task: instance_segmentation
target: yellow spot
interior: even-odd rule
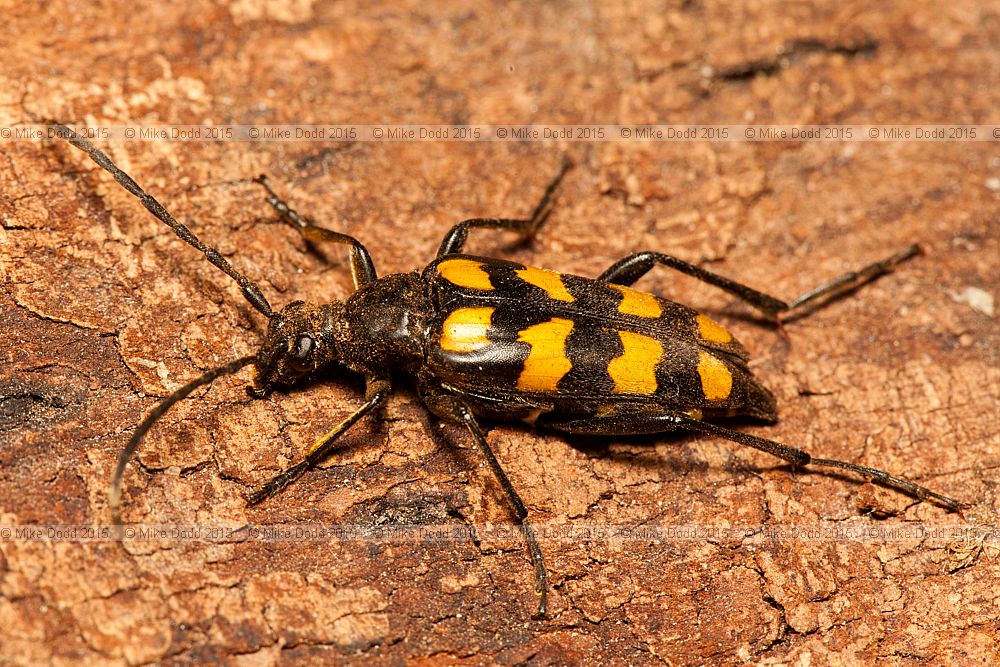
[[[487,337],[486,333],[491,324],[491,320],[495,309],[491,307],[470,307],[457,309],[450,313],[443,324],[440,345],[442,349],[458,352],[470,352],[479,350],[490,345],[491,341]]]
[[[525,269],[516,271],[516,274],[523,280],[528,283],[544,290],[550,298],[567,302],[573,302],[575,299],[567,290],[562,281],[561,274],[533,267],[526,267]]]
[[[722,361],[705,351],[700,351],[697,371],[701,379],[703,392],[707,399],[720,401],[728,398],[731,392],[733,379],[730,372]]]
[[[684,413],[690,418],[696,420],[702,420],[703,416],[703,411],[698,408],[692,408],[684,411]]]
[[[613,393],[640,394],[653,394],[658,387],[655,375],[655,369],[663,355],[663,347],[661,343],[652,338],[626,331],[618,331],[623,347],[623,354],[608,362],[607,370],[614,383]]]
[[[572,363],[567,357],[565,351],[566,340],[573,327],[573,323],[568,319],[554,318],[546,322],[535,325],[521,331],[518,336],[518,341],[528,343],[531,347],[518,380],[517,389],[527,391],[556,391],[559,381],[572,369]]]
[[[437,271],[446,280],[456,285],[479,290],[494,290],[489,276],[483,268],[483,263],[474,260],[464,259],[448,259],[438,264]]]
[[[614,284],[610,284],[609,286],[621,292],[624,297],[618,307],[619,312],[646,318],[656,318],[660,317],[662,313],[662,309],[657,298],[650,294],[631,289],[625,286]]]
[[[732,335],[722,326],[707,316],[702,314],[698,314],[696,320],[698,325],[701,338],[707,341],[719,343],[730,343],[733,339]]]

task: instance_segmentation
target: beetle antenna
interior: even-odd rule
[[[153,197],[147,193],[127,174],[123,171],[103,152],[97,148],[86,138],[76,133],[73,129],[56,122],[49,122],[48,126],[59,136],[86,154],[103,169],[110,173],[123,188],[138,198],[145,208],[157,218],[171,228],[178,237],[204,254],[209,261],[235,281],[240,287],[244,296],[256,310],[269,318],[273,316],[273,311],[258,285],[233,268],[217,250],[204,244],[190,229],[178,221]]]
[[[256,355],[250,355],[235,360],[206,372],[199,377],[178,389],[163,399],[146,417],[136,429],[127,445],[121,452],[110,481],[108,500],[114,526],[121,526],[120,505],[122,480],[125,468],[135,453],[144,437],[152,427],[172,406],[188,396],[199,387],[209,384],[219,377],[232,374],[253,362]]]

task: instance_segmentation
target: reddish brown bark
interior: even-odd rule
[[[745,430],[829,456],[885,467],[971,503],[968,525],[995,524],[1000,384],[996,317],[968,305],[968,287],[998,295],[998,189],[995,142],[732,143],[102,143],[134,177],[263,287],[274,304],[345,297],[350,287],[345,258],[335,248],[310,253],[289,229],[272,225],[260,192],[244,180],[264,171],[302,213],[363,238],[382,273],[411,270],[428,261],[449,224],[468,216],[527,214],[565,152],[576,160],[549,224],[530,247],[488,233],[472,240],[470,249],[590,276],[634,249],[664,250],[785,298],[918,240],[928,254],[856,294],[788,326],[790,346],[733,300],[689,279],[654,271],[640,286],[704,309],[729,325],[755,356],[754,371],[778,396],[782,421]],[[0,541],[0,660],[192,661],[239,656],[259,662],[325,660],[676,664],[735,662],[989,662],[997,659],[997,561],[991,548],[926,541],[550,541],[543,543],[553,587],[551,618],[532,621],[531,569],[517,540],[436,544],[340,542],[143,543],[136,544]],[[996,120],[998,15],[970,0],[914,9],[908,2],[819,10],[765,3],[740,11],[729,3],[527,8],[414,4],[410,10],[338,4],[230,5],[116,3],[82,11],[61,3],[5,16],[0,121],[13,124],[38,116],[105,123],[313,123],[440,122],[501,123],[982,123]],[[83,156],[62,143],[0,142],[0,525],[103,524],[108,474],[128,434],[158,398],[204,369],[253,350],[263,325],[226,278],[184,245]],[[313,523],[347,525],[504,523],[510,514],[474,450],[437,437],[409,387],[400,388],[381,421],[352,430],[341,453],[264,506],[247,510],[242,495],[299,456],[314,438],[360,403],[359,386],[336,380],[257,402],[245,397],[246,371],[183,403],[154,431],[126,482],[126,520],[154,524]],[[684,436],[594,444],[503,426],[489,436],[538,524],[839,525],[962,524],[958,516],[852,480],[788,471],[769,458],[711,438]]]

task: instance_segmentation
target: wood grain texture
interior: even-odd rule
[[[273,218],[252,177],[263,172],[302,214],[363,239],[383,274],[424,266],[451,224],[468,217],[527,215],[566,152],[576,161],[546,227],[528,247],[490,232],[471,238],[468,251],[593,276],[630,251],[666,251],[784,298],[918,241],[928,253],[848,298],[789,325],[790,345],[734,300],[692,280],[656,270],[636,286],[702,308],[748,346],[756,373],[779,397],[780,423],[744,429],[818,454],[886,468],[973,504],[963,519],[972,527],[998,523],[1000,348],[997,320],[957,298],[970,286],[1000,296],[996,143],[734,143],[316,143],[161,142],[101,144],[126,171],[262,287],[273,304],[344,297],[351,288],[347,255],[335,247],[312,251]],[[1000,657],[997,550],[930,540],[543,540],[553,590],[550,619],[533,620],[532,572],[519,540],[483,538],[430,545],[381,541],[103,543],[0,540],[0,662],[201,662],[217,658],[258,665],[333,661],[489,664],[720,664],[989,663]],[[203,3],[6,6],[0,33],[0,124],[29,121],[30,115],[106,123],[594,123],[977,123],[997,120],[1000,16],[975,0],[924,4],[892,2],[815,9],[766,0],[740,10],[725,2],[522,4],[239,2]],[[265,326],[231,282],[170,233],[80,153],[64,144],[2,141],[0,153],[0,525],[104,524],[107,477],[131,430],[160,397],[209,368],[254,350]],[[510,515],[477,452],[455,431],[439,437],[409,386],[394,395],[381,421],[359,424],[338,454],[269,503],[248,510],[243,495],[300,455],[316,437],[362,403],[358,384],[339,378],[265,400],[248,399],[247,371],[185,401],[155,429],[126,478],[125,519],[148,524],[480,525],[510,522]],[[489,437],[537,524],[739,526],[962,524],[962,518],[856,481],[786,469],[767,457],[706,436],[588,442],[501,426]]]

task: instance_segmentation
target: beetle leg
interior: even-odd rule
[[[306,219],[301,216],[275,193],[265,175],[257,176],[253,181],[263,186],[267,192],[267,201],[279,214],[282,220],[300,232],[304,239],[311,242],[330,242],[351,245],[350,256],[352,276],[356,289],[362,285],[376,280],[377,274],[369,253],[363,244],[352,236],[321,227]]]
[[[789,308],[788,304],[774,297],[669,255],[651,251],[646,251],[629,255],[616,262],[599,276],[597,280],[626,286],[630,286],[647,273],[657,264],[665,266],[717,287],[772,316]]]
[[[802,310],[802,306],[815,303],[821,300],[829,300],[839,294],[844,294],[865,284],[880,276],[893,271],[897,265],[924,252],[920,244],[914,244],[883,260],[869,265],[857,271],[846,273],[806,293],[789,303],[789,310]]]
[[[453,227],[444,238],[437,253],[437,258],[450,254],[460,253],[467,239],[469,230],[475,228],[489,228],[516,232],[527,238],[531,238],[548,217],[554,201],[554,195],[571,164],[568,159],[564,157],[556,177],[551,181],[529,219],[476,218],[463,221]]]
[[[691,276],[701,281],[720,288],[772,317],[817,301],[831,298],[838,294],[843,294],[893,270],[900,263],[922,253],[920,246],[915,244],[886,259],[869,265],[857,271],[847,273],[805,294],[789,303],[669,255],[648,251],[632,254],[616,262],[599,276],[597,280],[628,286],[634,283],[658,264]]]
[[[784,460],[796,467],[807,465],[840,468],[872,479],[872,481],[897,490],[923,501],[932,501],[952,511],[960,511],[963,503],[908,480],[878,469],[838,460],[814,458],[806,451],[746,433],[729,429],[682,414],[655,412],[625,412],[604,417],[561,419],[546,415],[539,418],[537,425],[570,433],[600,435],[629,435],[652,434],[680,429],[695,431],[720,437],[767,453]]]
[[[279,492],[328,455],[339,437],[349,430],[359,420],[383,404],[390,391],[389,379],[375,378],[368,378],[366,389],[366,403],[332,429],[316,440],[306,453],[303,460],[280,473],[267,482],[248,497],[248,505],[255,505]]]
[[[847,470],[866,477],[872,481],[897,490],[923,501],[933,501],[952,511],[958,511],[964,506],[961,502],[933,491],[904,478],[898,477],[881,470],[839,460],[814,458],[806,451],[786,446],[776,442],[686,417],[678,417],[680,425],[684,428],[714,435],[763,451],[783,459],[795,466],[803,466],[807,465],[831,467]]]
[[[428,408],[437,416],[450,422],[465,426],[473,437],[487,461],[494,476],[500,485],[511,504],[517,519],[522,528],[525,540],[535,572],[536,590],[539,600],[537,616],[546,615],[547,607],[548,579],[542,553],[532,526],[529,522],[527,509],[492,450],[471,409],[458,398],[439,390],[429,388],[425,385],[421,389],[421,395]]]

